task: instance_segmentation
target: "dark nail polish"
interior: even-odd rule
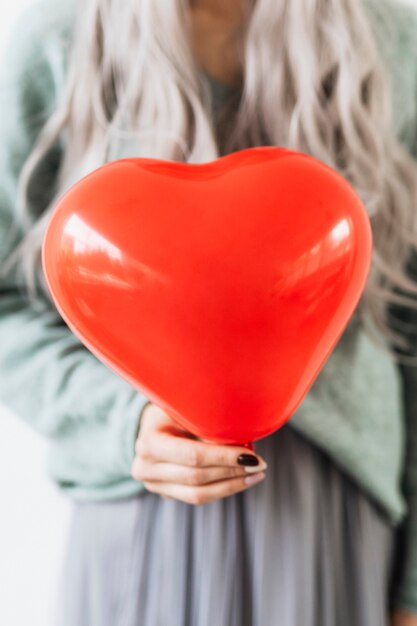
[[[251,454],[241,454],[237,459],[237,463],[241,465],[248,466],[255,466],[259,464],[259,461],[257,457]]]

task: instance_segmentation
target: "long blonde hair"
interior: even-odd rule
[[[19,254],[29,291],[43,282],[40,267],[40,247],[45,226],[56,198],[80,177],[120,154],[120,147],[133,140],[135,155],[195,162],[209,161],[232,151],[256,145],[280,145],[308,153],[335,168],[352,183],[368,210],[374,237],[373,265],[358,310],[368,331],[390,338],[391,345],[404,345],[401,334],[388,321],[388,308],[393,301],[415,307],[416,286],[406,275],[406,262],[416,243],[417,165],[393,132],[390,78],[380,55],[365,8],[358,0],[247,0],[242,52],[242,81],[238,99],[230,118],[227,136],[218,133],[209,105],[209,91],[191,50],[191,27],[188,0],[81,0],[76,16],[65,93],[42,131],[21,173],[19,184],[19,205],[29,226]],[[56,192],[40,218],[31,221],[30,188],[39,165],[57,141],[65,137],[65,150],[57,179]]]

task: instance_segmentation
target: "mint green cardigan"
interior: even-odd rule
[[[130,473],[140,412],[147,399],[95,358],[68,329],[48,300],[40,297],[35,305],[27,301],[17,271],[0,277],[0,400],[32,427],[50,439],[48,473],[64,492],[77,501],[115,499],[142,492],[144,485],[132,479]],[[378,504],[392,526],[402,525],[405,531],[406,547],[396,599],[397,605],[417,614],[417,369],[407,368],[406,374],[379,348],[368,339],[354,316],[310,391],[289,423],[327,453]],[[10,39],[0,77],[0,263],[22,237],[22,227],[15,208],[17,179],[23,163],[62,91],[74,9],[72,1],[62,2],[54,0],[38,4],[24,15]],[[417,155],[417,13],[406,5],[390,0],[367,0],[365,5],[391,81],[395,132],[412,154]],[[62,146],[57,145],[40,168],[31,195],[34,214],[42,211],[51,192],[62,152]],[[222,96],[221,84],[212,80],[213,106]]]

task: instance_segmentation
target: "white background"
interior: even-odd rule
[[[6,626],[53,626],[53,605],[58,578],[66,544],[65,540],[68,527],[70,504],[57,491],[52,483],[47,480],[44,469],[47,443],[25,424],[0,407],[0,602],[0,624]],[[4,62],[3,48],[13,21],[33,0],[0,0],[0,62]]]
[[[64,551],[70,511],[70,505],[46,478],[44,472],[46,443],[24,424],[0,407],[0,483],[1,487],[0,546],[0,624],[7,626],[55,626],[52,622],[53,601]],[[3,63],[2,51],[7,34],[18,13],[34,0],[15,0],[11,3],[0,0],[0,58]],[[409,1],[417,6],[417,0]]]

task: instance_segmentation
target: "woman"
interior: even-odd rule
[[[389,0],[259,0],[255,1],[185,0],[90,0],[77,6],[43,4],[27,15],[11,42],[3,82],[0,229],[3,269],[0,305],[1,400],[50,439],[49,474],[76,503],[55,623],[60,625],[221,626],[347,626],[417,626],[417,485],[415,367],[410,359],[400,368],[387,352],[409,353],[403,341],[406,317],[414,318],[416,287],[405,275],[416,240],[416,165],[411,155],[416,147],[417,13]],[[374,233],[373,269],[357,312],[298,411],[282,429],[256,443],[256,451],[204,442],[178,426],[159,408],[96,360],[65,327],[47,296],[38,255],[46,223],[56,198],[77,179],[108,160],[132,155],[202,162],[241,148],[267,143],[305,151],[337,168],[355,186],[369,212]]]

